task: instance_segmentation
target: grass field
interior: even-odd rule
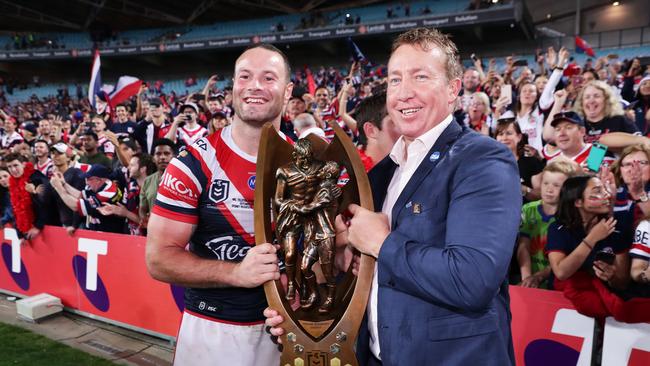
[[[115,364],[107,360],[93,356],[24,329],[0,323],[0,366],[9,365],[42,366],[77,365],[91,365],[106,366]]]

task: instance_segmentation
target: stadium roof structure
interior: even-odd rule
[[[0,12],[3,16],[1,31],[30,31],[39,32],[62,31],[86,31],[99,24],[117,30],[123,30],[196,24],[208,24],[217,22],[260,18],[278,15],[293,14],[332,10],[388,2],[384,0],[293,0],[289,1],[273,0],[102,0],[34,0],[18,1],[0,0]]]

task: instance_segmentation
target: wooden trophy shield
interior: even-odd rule
[[[358,366],[354,348],[358,333],[367,305],[375,263],[374,258],[362,254],[358,276],[353,276],[351,265],[347,272],[338,274],[334,299],[331,310],[324,312],[321,308],[304,309],[297,300],[291,301],[286,299],[287,288],[279,280],[268,282],[263,286],[269,306],[279,312],[285,320],[280,326],[284,328],[283,349],[280,366]],[[263,128],[257,163],[254,212],[255,216],[255,234],[256,244],[267,243],[280,244],[280,240],[276,235],[278,210],[275,199],[278,168],[291,165],[294,146],[281,137],[270,123]],[[335,123],[329,123],[335,131],[335,138],[329,144],[323,139],[312,134],[307,137],[311,142],[314,158],[322,162],[336,162],[343,173],[341,177],[348,176],[349,180],[341,187],[344,181],[338,177],[339,194],[336,214],[343,212],[351,202],[374,211],[369,181],[357,150],[343,130]],[[310,256],[300,248],[296,252],[299,265],[302,256]],[[323,285],[318,285],[322,301],[324,292]],[[306,239],[302,236],[304,246]]]

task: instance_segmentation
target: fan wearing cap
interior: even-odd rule
[[[554,148],[549,144],[545,145],[542,152],[544,157],[549,161],[561,158],[567,159],[575,162],[584,167],[593,144],[584,142],[585,131],[585,125],[583,119],[575,112],[569,111],[555,114],[550,124],[554,128],[556,148]],[[610,157],[606,157],[602,164],[609,165],[615,160]]]
[[[35,141],[37,134],[37,128],[36,126],[33,122],[29,121],[23,123],[20,128],[21,133],[25,143],[31,146],[32,146],[34,141]]]
[[[198,124],[198,120],[199,108],[194,102],[187,102],[180,107],[179,114],[175,117],[170,129],[165,136],[165,138],[169,139],[182,146],[187,146],[191,145],[200,138],[207,136],[208,132],[205,128]]]
[[[118,186],[110,178],[110,172],[104,165],[94,164],[88,172],[83,175],[86,185],[83,190],[79,190],[66,183],[60,174],[55,175],[51,180],[52,185],[62,200],[70,209],[74,210],[82,216],[86,217],[86,228],[90,230],[118,233],[125,233],[125,218],[114,215],[103,216],[98,209],[105,204],[115,204],[121,201],[122,197],[122,192]]]
[[[52,178],[61,179],[67,184],[77,190],[83,190],[85,183],[83,171],[71,165],[70,156],[72,156],[72,151],[64,142],[58,142],[49,148],[54,168]],[[77,228],[81,226],[82,221],[82,217],[75,212],[76,210],[69,208],[57,193],[55,198],[58,214],[60,218],[61,224],[65,227],[68,234],[72,235]],[[50,187],[54,188],[50,180]]]
[[[218,112],[213,115],[211,119],[209,119],[208,126],[208,133],[209,135],[218,131],[224,128],[229,125],[230,125],[231,121],[230,117],[224,112]]]
[[[295,88],[292,92],[291,98],[289,100],[285,108],[285,111],[282,117],[281,121],[280,130],[288,136],[295,141],[299,138],[294,131],[295,127],[293,124],[297,116],[301,114],[306,112],[307,108],[306,104],[302,97],[305,93],[305,90],[301,88]]]
[[[139,122],[133,134],[133,136],[140,145],[143,151],[149,154],[153,154],[153,145],[155,140],[162,138],[166,135],[172,124],[168,121],[163,109],[162,99],[158,98],[151,98],[149,101],[149,108],[145,119]]]

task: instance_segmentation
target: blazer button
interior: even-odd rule
[[[393,280],[389,280],[387,284],[389,285],[387,286],[394,287],[395,287],[395,282]]]

